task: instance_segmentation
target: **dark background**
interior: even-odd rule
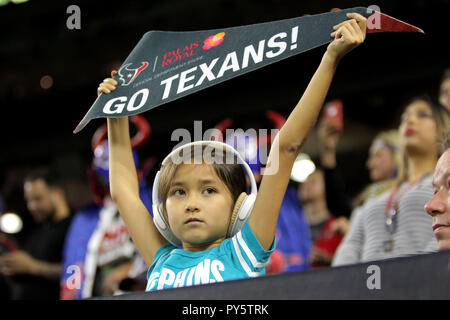
[[[343,8],[378,5],[382,12],[422,28],[426,33],[391,33],[369,34],[365,43],[342,60],[329,93],[329,99],[340,98],[344,101],[345,128],[338,150],[338,160],[345,177],[348,195],[353,195],[369,182],[365,163],[371,139],[381,130],[396,128],[404,104],[410,97],[426,92],[436,99],[440,79],[445,68],[449,67],[447,17],[450,7],[450,0],[434,1],[421,0],[364,2],[356,1],[283,1],[279,0],[259,1],[248,0],[134,1],[32,1],[22,4],[9,4],[0,8],[1,45],[0,50],[0,96],[1,114],[0,137],[0,192],[6,200],[8,211],[26,212],[22,199],[22,176],[31,168],[38,165],[51,164],[66,174],[70,182],[69,199],[76,208],[90,200],[86,179],[86,170],[92,158],[90,143],[93,133],[105,120],[101,119],[92,120],[84,130],[76,135],[72,132],[94,101],[98,84],[126,58],[145,32],[152,30],[181,31],[212,29],[258,23],[326,12],[335,7]],[[327,47],[323,46],[226,82],[144,113],[152,128],[152,137],[145,147],[139,150],[141,158],[156,156],[160,161],[177,142],[170,141],[170,135],[176,128],[185,128],[192,131],[194,120],[203,120],[203,131],[214,126],[226,117],[233,117],[235,128],[242,128],[247,124],[256,122],[268,128],[272,127],[264,115],[266,110],[273,109],[287,116],[300,97]],[[81,10],[81,30],[70,30],[65,26],[70,14],[66,13],[67,6],[77,4]],[[313,131],[303,150],[315,158],[317,154],[315,135]],[[40,79],[49,74],[54,80],[53,86],[47,90],[40,87]]]

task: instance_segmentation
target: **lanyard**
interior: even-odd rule
[[[386,221],[385,221],[387,229],[391,234],[395,232],[396,226],[395,222],[399,207],[399,203],[402,197],[421,180],[421,178],[409,183],[406,187],[402,189],[400,194],[397,196],[396,200],[392,206],[393,199],[394,199],[400,188],[398,184],[390,193],[387,202],[385,211],[386,217]]]

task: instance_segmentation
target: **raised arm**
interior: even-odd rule
[[[249,220],[250,226],[261,244],[266,250],[271,247],[275,234],[279,211],[290,176],[293,164],[300,150],[305,138],[315,123],[325,99],[339,61],[345,54],[363,42],[365,38],[366,28],[366,18],[356,13],[347,14],[350,19],[343,22],[336,26],[331,36],[335,38],[328,46],[319,66],[312,78],[303,95],[277,136],[272,145],[266,168],[266,173],[263,177],[256,201]]]
[[[135,245],[143,258],[148,265],[152,264],[154,255],[159,248],[167,242],[160,234],[154,225],[151,217],[145,206],[139,196],[139,184],[131,147],[128,116],[122,118],[108,118],[108,138],[110,158],[109,159],[110,181],[110,190],[112,199],[117,205],[122,218]],[[116,82],[112,78],[108,78],[99,86],[99,92],[108,93],[115,89]]]

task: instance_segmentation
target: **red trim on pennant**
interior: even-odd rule
[[[376,11],[371,15],[367,18],[367,28],[366,33],[389,32],[418,32],[423,33],[425,32],[421,29],[412,25],[397,19],[385,14]]]

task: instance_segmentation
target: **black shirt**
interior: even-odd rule
[[[68,217],[56,223],[45,223],[37,226],[30,234],[21,249],[29,254],[36,259],[51,263],[61,263],[64,242],[66,234],[72,218],[72,214]],[[12,278],[13,282],[12,289],[12,298],[21,300],[30,299],[45,299],[58,300],[60,288],[60,277],[53,279],[49,279],[32,275],[17,275]]]

